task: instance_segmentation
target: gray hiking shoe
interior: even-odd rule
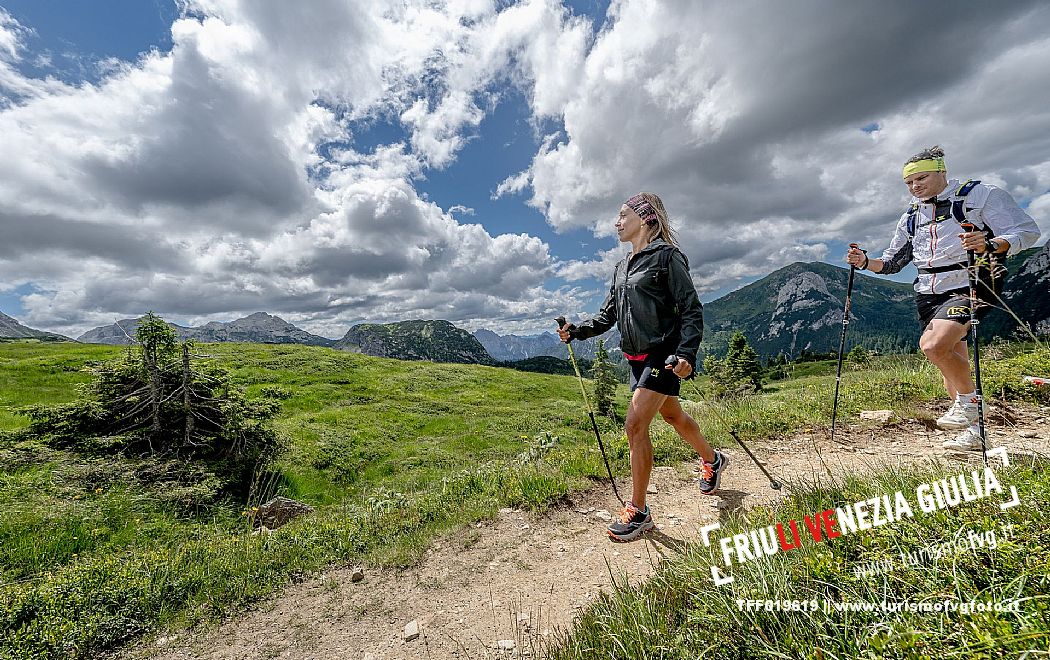
[[[625,542],[635,540],[647,531],[655,527],[648,505],[644,510],[640,510],[628,501],[620,515],[620,520],[614,522],[607,529],[608,534],[613,540]]]
[[[942,429],[957,430],[966,429],[977,421],[978,417],[978,405],[976,401],[966,403],[955,402],[949,410],[941,417],[936,422],[937,426]]]
[[[728,457],[723,454],[718,450],[714,450],[715,457],[712,463],[701,460],[701,476],[699,482],[700,492],[706,495],[712,495],[716,493],[719,487],[722,473],[727,466],[729,461]]]
[[[976,432],[971,428],[967,428],[954,438],[946,441],[942,443],[942,447],[948,450],[958,452],[980,452],[982,448],[981,438],[978,432]]]

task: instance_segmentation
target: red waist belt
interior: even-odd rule
[[[640,354],[636,355],[625,353],[623,354],[625,358],[630,361],[642,361],[647,360],[648,354]]]

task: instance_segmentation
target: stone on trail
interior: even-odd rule
[[[358,566],[353,569],[351,575],[351,581],[356,583],[362,581],[364,578],[364,572],[363,567]]]
[[[594,513],[595,517],[607,522],[612,522],[612,516],[607,510],[601,509]]]
[[[404,633],[405,642],[416,640],[420,635],[418,622],[417,620],[412,620],[405,626]]]
[[[1037,432],[1028,430],[1020,431],[1017,435],[1022,438],[1035,439],[1039,437],[1039,435]]]
[[[863,420],[869,420],[884,423],[890,422],[893,418],[894,413],[890,410],[875,410],[871,411],[861,411],[859,417]]]
[[[252,517],[254,524],[272,529],[276,529],[296,518],[314,511],[313,507],[285,497],[275,497],[259,507]]]
[[[516,644],[514,640],[504,639],[506,640],[499,640],[496,644],[496,648],[500,650],[504,650],[508,651],[516,649]]]
[[[657,486],[650,484],[647,488],[646,493],[649,494],[658,494],[659,492]]]

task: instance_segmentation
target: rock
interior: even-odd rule
[[[276,529],[296,518],[314,511],[313,507],[285,497],[275,497],[261,506],[254,512],[252,519],[254,524],[272,529]]]
[[[412,641],[418,638],[420,634],[418,620],[412,620],[405,626],[404,633],[404,638],[406,642]]]
[[[363,660],[376,660],[376,656],[370,652],[366,652],[364,656],[363,655]]]
[[[501,508],[498,512],[502,515],[507,515],[513,513],[514,509],[512,508]]]
[[[612,522],[612,515],[606,510],[602,509],[594,512],[594,516],[606,522]]]
[[[1034,431],[1027,430],[1023,431],[1019,431],[1017,435],[1022,438],[1035,439],[1039,437],[1039,434]]]
[[[651,484],[647,486],[646,493],[649,494],[657,494],[659,493],[658,489],[655,485]]]
[[[893,418],[894,413],[890,410],[874,410],[872,411],[860,411],[860,419],[874,421],[882,423],[889,423]]]
[[[265,525],[255,530],[251,534],[251,536],[270,536],[273,532]]]
[[[516,649],[516,641],[507,639],[505,640],[499,640],[496,644],[495,648],[508,651]]]
[[[364,580],[364,572],[363,567],[356,567],[352,570],[351,577],[351,581],[355,583]]]

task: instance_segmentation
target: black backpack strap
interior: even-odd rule
[[[661,250],[660,255],[659,265],[662,270],[666,272],[669,268],[670,261],[676,251],[680,251],[678,248],[672,245],[668,245],[667,247]],[[689,266],[687,257],[682,252],[683,259],[685,260],[687,271]]]
[[[916,231],[918,219],[918,213],[919,205],[913,203],[909,208],[906,223],[907,232],[910,238],[914,238]]]
[[[981,182],[978,180],[969,180],[960,186],[955,195],[956,199],[953,200],[951,208],[952,215],[958,223],[968,222],[964,207],[965,197]],[[984,228],[985,233],[989,233],[989,227]]]

